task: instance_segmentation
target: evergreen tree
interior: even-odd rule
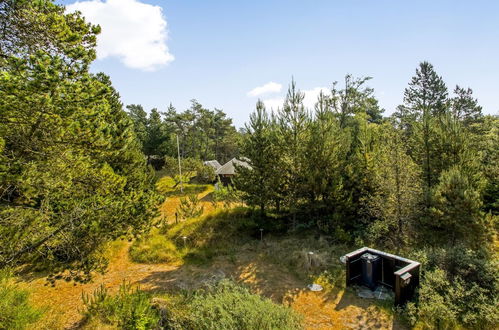
[[[381,133],[376,141],[377,147],[374,157],[375,169],[373,180],[376,186],[375,192],[369,201],[369,213],[377,220],[370,227],[368,232],[371,240],[377,241],[385,245],[390,242],[392,248],[405,243],[412,236],[412,223],[418,216],[418,204],[422,196],[419,168],[407,154],[403,141],[402,133],[391,123],[387,123],[381,127]]]
[[[135,134],[136,134],[141,144],[142,150],[144,150],[144,146],[147,144],[148,136],[147,128],[148,124],[147,114],[141,105],[130,104],[126,107],[128,111],[128,115],[129,115],[134,125]]]
[[[309,210],[321,213],[343,213],[349,201],[343,190],[343,182],[342,171],[346,164],[346,156],[350,148],[351,139],[349,134],[340,128],[339,121],[330,107],[330,100],[322,93],[320,93],[315,108],[314,118],[309,123],[308,129],[309,133],[305,142],[304,171],[306,173],[303,186],[304,194],[309,200]]]
[[[119,98],[108,77],[102,74],[93,75],[88,72],[89,65],[95,58],[95,34],[100,30],[86,23],[79,14],[64,14],[64,9],[48,1],[8,1],[0,5],[0,25],[5,27],[0,59],[0,127],[2,150],[0,172],[0,244],[3,248],[0,254],[0,265],[13,266],[22,263],[41,265],[54,272],[70,269],[74,279],[87,280],[91,271],[105,266],[105,259],[100,253],[103,244],[121,235],[145,230],[155,212],[156,196],[151,191],[152,176],[148,172],[130,121],[123,111]]]
[[[433,190],[432,212],[434,216],[432,227],[445,235],[436,236],[441,239],[448,240],[454,244],[458,242],[466,242],[470,245],[478,247],[487,240],[491,232],[491,227],[490,218],[485,216],[481,211],[482,205],[482,199],[481,192],[484,181],[482,180],[478,182],[474,179],[470,178],[471,173],[464,171],[458,166],[454,166],[448,170],[442,173],[439,183]]]
[[[478,105],[478,100],[475,98],[473,98],[473,92],[471,88],[466,89],[459,86],[456,86],[454,90],[455,97],[451,99],[451,110],[454,117],[460,121],[467,127],[471,126],[473,124],[478,122],[482,117],[482,107]]]
[[[365,113],[369,122],[377,123],[381,122],[383,110],[379,107],[378,102],[373,96],[374,90],[365,84],[371,79],[370,77],[358,78],[354,78],[350,75],[346,75],[344,80],[345,82],[343,89],[337,89],[337,82],[334,83],[331,91],[330,102],[331,107],[336,114],[339,120],[340,127],[344,128],[348,126],[352,117],[359,113]]]
[[[437,75],[432,65],[427,62],[422,62],[416,71],[416,75],[412,78],[408,88],[404,90],[404,106],[400,107],[397,115],[401,120],[401,124],[405,127],[407,135],[411,144],[410,152],[414,159],[423,169],[422,173],[425,184],[426,198],[426,205],[429,206],[429,190],[438,182],[438,178],[441,171],[440,164],[442,163],[438,152],[436,146],[438,142],[435,137],[435,127],[439,125],[439,120],[446,112],[448,108],[448,93],[447,88],[441,77]]]
[[[278,115],[280,134],[280,149],[282,160],[281,164],[284,175],[284,184],[286,191],[286,203],[292,215],[294,225],[296,225],[296,214],[299,209],[300,198],[302,189],[301,185],[304,177],[303,166],[303,154],[304,146],[303,142],[306,138],[309,116],[303,104],[303,100],[305,95],[296,88],[296,84],[293,79],[290,85],[287,94],[283,107],[278,111]]]
[[[251,169],[243,167],[238,167],[235,182],[237,188],[243,192],[242,198],[249,206],[256,206],[260,208],[261,216],[263,217],[267,208],[272,201],[275,187],[274,183],[277,175],[276,171],[280,156],[276,152],[276,147],[270,128],[271,123],[263,102],[258,101],[256,105],[256,110],[250,115],[249,124],[246,125],[246,136],[243,142],[241,152],[251,165]]]

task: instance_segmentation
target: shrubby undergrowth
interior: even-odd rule
[[[134,242],[130,250],[130,255],[135,262],[153,263],[179,261],[186,261],[198,263],[204,263],[216,256],[230,254],[233,248],[259,235],[259,224],[251,210],[243,207],[229,210],[218,210],[207,215],[191,219],[159,229],[152,230],[150,234]]]
[[[5,269],[0,272],[0,329],[11,329],[13,330],[30,328],[42,315],[42,311],[32,306],[29,302],[29,293],[25,290],[18,288],[12,281],[11,273]]]
[[[245,288],[226,279],[216,284],[193,292],[187,292],[182,295],[154,298],[150,295],[137,289],[133,289],[127,284],[123,284],[116,295],[110,295],[104,287],[99,288],[91,295],[83,297],[86,308],[84,313],[87,326],[99,327],[104,326],[115,326],[121,329],[190,329],[194,330],[209,329],[301,329],[301,319],[293,310],[286,306],[275,304],[271,300],[252,293]]]
[[[241,329],[301,329],[300,317],[288,307],[275,304],[269,299],[250,293],[248,289],[227,280],[223,281],[209,288],[197,291],[180,303],[177,300],[176,305],[170,305],[170,316],[168,320],[168,326],[174,329]],[[181,309],[187,309],[189,313],[183,313]]]
[[[408,303],[405,309],[406,315],[411,324],[429,328],[455,328],[461,326],[473,329],[491,329],[499,324],[499,316],[497,312],[499,308],[499,265],[497,260],[487,255],[488,251],[480,250],[476,251],[468,249],[463,246],[459,245],[452,247],[422,250],[415,253],[414,258],[422,262],[422,278],[416,299],[412,302]]]
[[[124,283],[119,287],[119,292],[115,295],[110,295],[104,286],[99,287],[92,295],[83,295],[83,301],[86,308],[84,312],[85,322],[93,325],[99,328],[99,324],[116,326],[121,329],[159,329],[160,321],[160,317],[157,311],[153,309],[150,302],[151,298],[148,294],[137,289],[133,289],[129,284]]]

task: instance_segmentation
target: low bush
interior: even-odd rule
[[[42,314],[41,310],[34,308],[29,302],[29,294],[26,290],[22,290],[12,283],[11,273],[5,270],[0,270],[0,329],[26,329],[31,328],[34,323],[38,321]]]
[[[181,302],[169,308],[170,313],[167,326],[174,329],[221,329],[301,329],[301,319],[291,308],[273,303],[271,300],[249,292],[249,290],[228,280],[223,280],[216,285],[207,289],[198,291]]]
[[[134,242],[130,248],[129,253],[131,258],[134,262],[145,263],[152,263],[173,262],[179,259],[180,255],[175,244],[162,234],[157,229],[153,229],[150,234]]]
[[[151,305],[151,297],[146,293],[137,289],[132,289],[129,284],[123,283],[120,287],[118,294],[113,296],[109,295],[108,291],[102,286],[95,291],[92,295],[83,295],[83,300],[85,307],[84,316],[87,323],[97,324],[96,327],[99,328],[99,324],[115,326],[121,329],[154,329],[159,328],[161,318],[157,310],[153,309]]]

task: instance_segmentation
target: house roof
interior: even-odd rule
[[[233,158],[225,164],[219,168],[216,172],[217,175],[234,175],[235,173],[235,165],[245,167],[251,169],[251,167],[246,161],[242,161],[235,158]]]
[[[216,171],[217,170],[223,166],[216,160],[211,160],[209,161],[205,161],[204,164],[205,165],[213,167]]]

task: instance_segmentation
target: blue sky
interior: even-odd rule
[[[457,84],[466,87],[471,87],[486,113],[499,114],[499,1],[385,1],[381,0],[305,1],[207,1],[93,0],[79,2],[76,7],[95,11],[88,16],[111,25],[115,35],[108,35],[102,45],[101,58],[94,63],[92,70],[105,72],[110,75],[125,104],[141,104],[147,109],[155,107],[164,111],[170,102],[179,110],[187,108],[191,99],[195,98],[206,107],[223,109],[239,127],[243,125],[259,96],[270,106],[276,104],[284,95],[292,75],[300,89],[313,92],[328,87],[336,80],[341,81],[347,72],[357,76],[371,76],[370,86],[374,88],[381,105],[389,115],[402,100],[403,92],[420,61],[426,60],[432,63],[451,89]],[[166,41],[153,39],[146,45],[141,35],[155,35],[154,28],[163,29],[164,20],[167,25],[168,37]],[[268,93],[249,96],[249,91],[274,81]],[[116,6],[131,6],[125,20],[118,19]],[[111,1],[115,7],[97,12],[101,3],[111,6]],[[151,19],[140,18],[139,9],[144,10],[142,15],[150,15]],[[151,6],[134,7],[140,2]],[[57,1],[69,5],[76,1]],[[130,13],[137,13],[137,18],[130,17]],[[157,38],[164,39],[164,34],[159,33]]]

